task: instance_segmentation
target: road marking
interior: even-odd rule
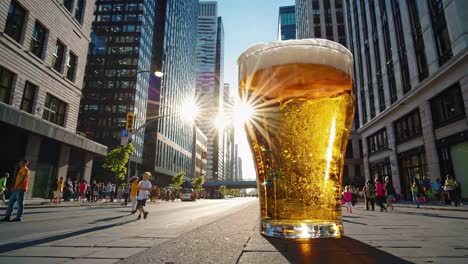
[[[22,222],[31,222],[36,221],[53,220],[57,219],[72,218],[77,217],[92,216],[96,216],[96,214],[94,213],[90,214],[79,214],[64,216],[49,217],[39,218],[31,218],[23,220]]]

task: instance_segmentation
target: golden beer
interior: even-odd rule
[[[342,233],[341,204],[341,184],[345,150],[354,114],[354,96],[352,88],[352,56],[348,50],[337,43],[321,39],[307,39],[259,44],[247,50],[239,57],[239,88],[241,100],[252,107],[252,116],[246,123],[247,134],[252,151],[256,168],[261,214],[261,229],[263,234],[269,236],[294,238],[340,237]]]

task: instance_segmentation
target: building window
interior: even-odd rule
[[[411,89],[411,84],[408,65],[406,50],[404,36],[404,32],[402,23],[401,18],[401,14],[398,1],[396,0],[392,0],[391,3],[393,13],[395,28],[397,46],[398,54],[400,62],[401,75],[401,79],[403,88],[403,93],[408,93]]]
[[[34,27],[31,40],[30,51],[39,58],[42,59],[42,56],[45,44],[46,36],[46,29],[37,21],[36,20]]]
[[[432,118],[434,123],[434,127],[437,128],[464,118],[466,116],[464,104],[459,82],[457,82],[451,86],[446,90],[439,95],[434,98],[430,100],[432,114]]]
[[[52,66],[56,71],[61,72],[62,65],[64,57],[65,46],[58,40],[57,40],[53,55],[53,59]]]
[[[334,40],[333,35],[333,27],[331,10],[330,1],[325,1],[323,2],[324,6],[324,12],[325,22],[326,38],[330,40]]]
[[[345,154],[345,158],[348,159],[352,159],[353,157],[353,151],[352,140],[348,140],[347,146]]]
[[[417,181],[421,187],[421,181],[423,177],[427,175],[428,170],[426,162],[426,159],[424,147],[420,147],[403,153],[400,153],[398,158],[401,172],[400,177],[401,186],[402,194],[403,198],[407,200],[411,200],[412,198],[411,188],[413,181]]]
[[[49,94],[47,94],[44,106],[43,115],[43,119],[55,124],[62,126],[64,125],[66,108],[67,107],[66,103],[53,96]]]
[[[71,12],[73,7],[73,0],[63,0],[63,4],[66,9]]]
[[[420,114],[418,109],[395,121],[394,124],[395,134],[397,143],[402,143],[407,141],[418,137],[422,135],[422,131],[420,119]]]
[[[77,56],[71,52],[70,51],[68,61],[66,67],[67,67],[66,78],[70,80],[70,81],[74,81],[75,77],[76,70],[77,64]]]
[[[24,21],[25,23],[26,10],[19,5],[16,1],[11,1],[10,5],[9,6],[7,19],[4,32],[18,42],[20,42],[21,36],[23,29]]]
[[[388,145],[386,129],[385,127],[377,132],[368,137],[367,136],[368,151],[370,154],[378,152],[382,150],[388,149]]]
[[[24,88],[23,95],[21,103],[20,110],[30,113],[33,113],[33,108],[35,96],[36,94],[37,86],[36,86],[31,83],[27,81]]]
[[[14,76],[14,73],[11,72],[1,67],[0,68],[0,102],[6,103],[9,104],[10,100],[10,96],[12,88]]]
[[[408,0],[408,7],[411,25],[413,41],[417,64],[419,81],[421,81],[428,77],[428,68],[425,50],[424,40],[422,34],[421,26],[419,18],[419,14],[417,5],[416,0]]]
[[[394,70],[392,56],[392,51],[390,38],[388,21],[386,9],[384,0],[379,0],[380,15],[381,15],[383,34],[383,41],[385,53],[385,62],[387,71],[389,90],[390,98],[390,102],[392,103],[396,102],[398,98],[397,95],[395,79],[394,74]]]
[[[81,23],[83,22],[83,16],[84,12],[85,2],[84,0],[78,0],[75,9],[74,16],[77,21]]]
[[[315,38],[321,38],[321,29],[320,16],[320,12],[319,1],[317,0],[313,0],[312,4],[313,12],[314,33]]]
[[[441,66],[446,62],[452,57],[452,53],[451,44],[449,36],[445,17],[443,4],[443,0],[427,0],[428,4],[429,11],[432,24],[434,36],[438,57],[439,66]]]
[[[371,163],[370,162],[370,167],[371,179],[379,179],[383,184],[386,176],[392,178],[390,160],[386,159],[383,161]]]

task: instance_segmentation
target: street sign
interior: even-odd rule
[[[121,137],[127,137],[128,139],[129,131],[127,130],[122,130],[121,133]]]
[[[128,143],[128,137],[121,137],[121,144],[122,146],[126,146]]]

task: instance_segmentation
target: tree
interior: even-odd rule
[[[228,191],[225,185],[221,185],[219,189],[219,193],[221,194],[223,198],[228,194]]]
[[[172,177],[172,183],[168,186],[174,187],[178,189],[180,189],[181,186],[184,182],[184,177],[185,173],[186,172],[182,171],[176,174],[176,175]]]
[[[108,169],[115,174],[116,179],[120,179],[121,180],[125,178],[127,171],[126,165],[129,160],[131,154],[135,152],[135,149],[131,143],[129,143],[125,146],[122,146],[114,149],[106,154],[105,158],[104,163],[101,167]]]
[[[194,179],[192,181],[193,189],[194,187],[195,191],[199,193],[203,188],[202,186],[205,182],[205,177],[206,176],[202,175],[201,176]]]

